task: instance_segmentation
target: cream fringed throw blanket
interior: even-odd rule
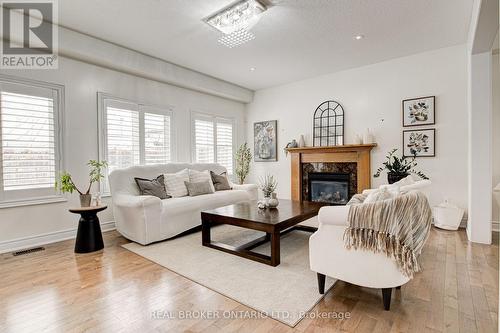
[[[349,226],[344,233],[344,243],[346,248],[363,249],[375,252],[382,252],[394,259],[399,269],[407,276],[411,278],[420,268],[417,259],[429,234],[431,223],[431,209],[425,195],[419,191],[412,191],[395,198],[372,203],[362,204],[367,195],[358,194],[353,197],[349,203],[350,207],[348,217]]]

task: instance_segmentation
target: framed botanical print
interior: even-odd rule
[[[403,131],[403,156],[428,157],[435,157],[435,129],[420,129],[418,130],[407,130]]]
[[[277,161],[277,120],[272,120],[270,121],[266,121],[258,122],[254,123],[254,159],[256,162],[260,162]]]
[[[403,114],[403,127],[430,125],[435,124],[435,96],[430,96],[426,97],[403,100],[402,104]]]

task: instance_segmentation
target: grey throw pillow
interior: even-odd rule
[[[224,173],[220,175],[215,174],[213,171],[210,171],[211,176],[215,191],[230,190],[231,190],[231,187],[227,178],[226,173]]]
[[[142,178],[134,177],[135,181],[139,189],[141,195],[150,195],[155,196],[161,199],[166,199],[171,197],[167,195],[165,188],[164,181],[164,177],[165,176],[161,175],[156,178],[151,180]]]
[[[187,182],[185,181],[184,183],[188,191],[189,196],[196,196],[205,194],[209,194],[213,193],[213,191],[210,185],[210,181],[206,180],[208,181],[194,182]]]

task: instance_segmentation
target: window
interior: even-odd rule
[[[144,113],[145,143],[145,164],[163,164],[171,161],[170,140],[170,123],[171,119],[170,116],[160,115],[162,114]]]
[[[64,90],[61,86],[0,77],[0,152],[1,161],[0,184],[0,206],[6,206],[16,205],[16,203],[61,198],[54,188],[57,173],[61,170],[60,141],[61,129],[59,123],[60,119],[61,99]]]
[[[123,108],[119,108],[108,106],[106,109],[106,129],[107,157],[104,159],[108,162],[110,171],[119,168],[123,168],[134,165],[140,164],[140,158],[139,119],[139,111]]]
[[[108,161],[108,173],[115,169],[144,164],[163,164],[172,161],[172,144],[171,131],[172,113],[170,108],[163,109],[122,100],[99,93],[100,117],[100,159]],[[108,193],[107,185],[104,184],[103,192]]]
[[[233,134],[234,122],[229,119],[199,114],[194,114],[193,119],[194,144],[193,151],[193,158],[196,163],[218,163],[225,167],[230,175],[233,173]]]

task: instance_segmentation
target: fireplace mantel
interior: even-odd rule
[[[322,147],[314,147],[288,148],[287,150],[291,155],[291,196],[292,200],[303,200],[302,195],[302,163],[357,163],[357,189],[359,194],[365,189],[370,188],[371,178],[371,171],[370,152],[377,144],[373,144],[349,145],[345,145]]]

